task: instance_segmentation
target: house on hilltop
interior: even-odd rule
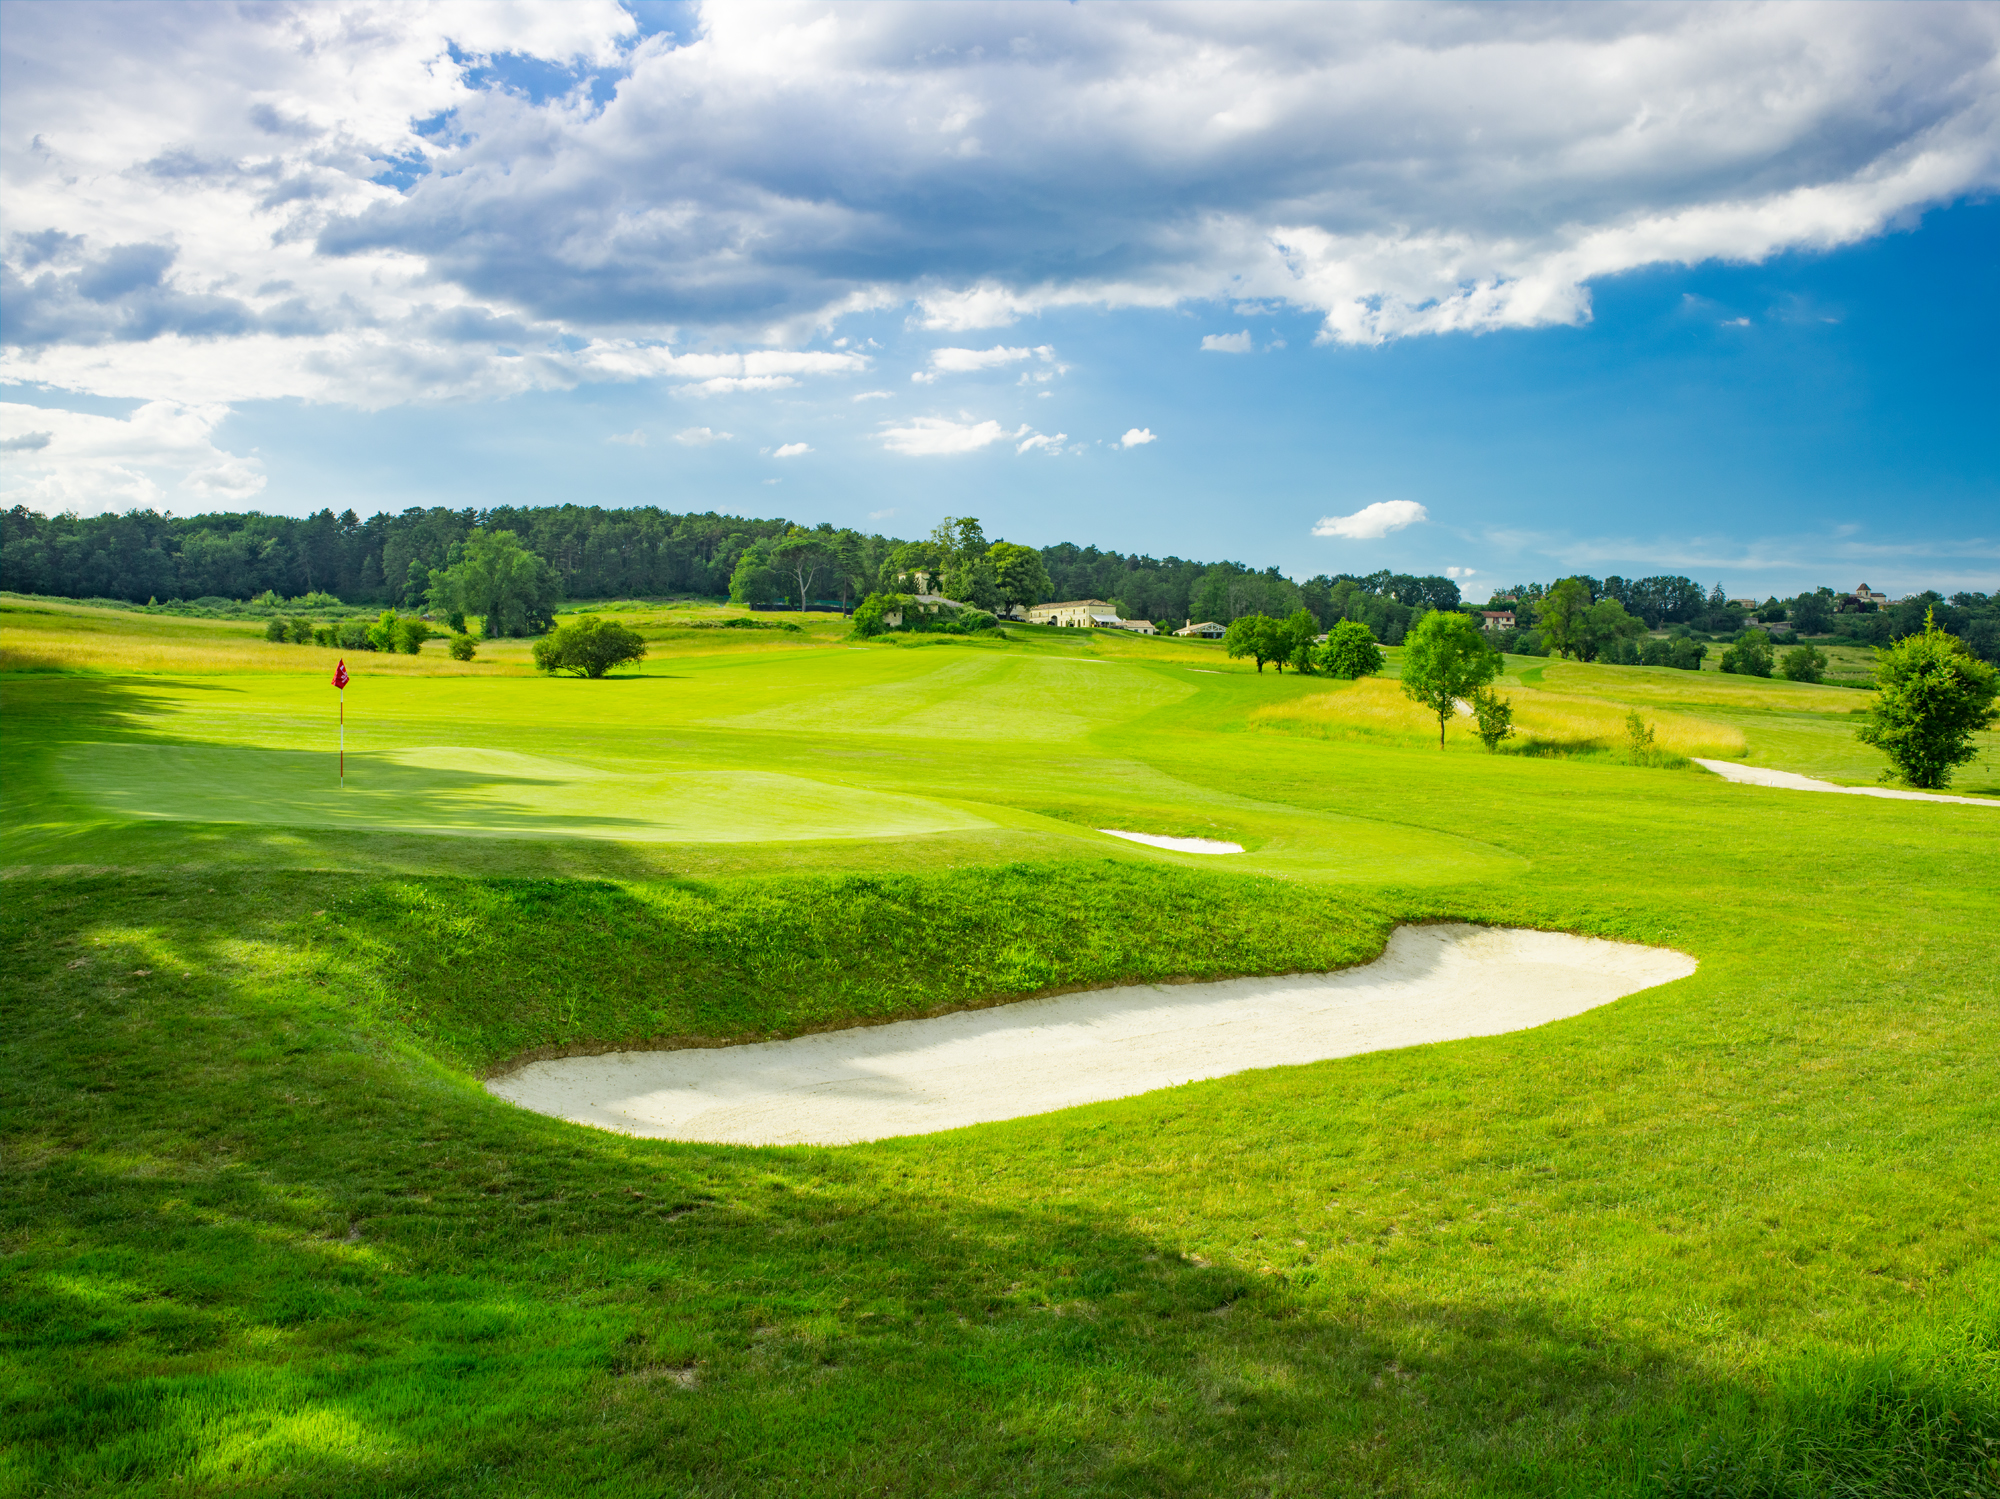
[[[1124,624],[1113,605],[1102,600],[1089,599],[1046,603],[1032,606],[1027,613],[1027,623],[1080,628],[1105,627],[1117,628]]]
[[[1516,617],[1513,609],[1489,609],[1480,611],[1480,615],[1483,629],[1489,631],[1498,631],[1513,630],[1516,626]]]
[[[1177,637],[1217,640],[1222,639],[1227,633],[1225,626],[1211,621],[1197,623],[1192,622],[1180,629],[1173,632]]]

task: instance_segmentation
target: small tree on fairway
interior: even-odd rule
[[[1279,642],[1273,633],[1278,622],[1260,614],[1252,614],[1233,620],[1227,628],[1224,639],[1226,654],[1233,659],[1248,656],[1254,658],[1260,673],[1266,661],[1278,654]]]
[[[536,666],[547,673],[568,672],[581,677],[601,678],[611,666],[641,659],[648,653],[645,641],[634,631],[592,615],[582,615],[537,641],[533,650]]]
[[[1446,727],[1455,712],[1457,703],[1491,682],[1501,669],[1501,658],[1483,638],[1483,632],[1460,613],[1436,611],[1424,616],[1410,631],[1404,642],[1402,689],[1406,696],[1430,709],[1438,719],[1440,749],[1444,748]]]
[[[1488,686],[1476,689],[1469,700],[1474,712],[1476,734],[1489,752],[1496,752],[1499,744],[1515,733],[1511,700],[1501,697]]]
[[[1936,626],[1934,611],[1927,613],[1924,631],[1878,651],[1877,695],[1867,721],[1856,730],[1858,739],[1882,749],[1911,786],[1933,790],[1948,784],[1954,767],[1976,757],[1971,736],[2000,720],[1993,701],[2000,692],[2000,671],[1974,657],[1958,638]]]
[[[1315,660],[1318,670],[1330,677],[1348,680],[1379,674],[1383,660],[1381,651],[1367,625],[1357,620],[1343,620],[1336,624],[1326,640],[1319,648]]]
[[[1801,682],[1817,683],[1822,680],[1829,660],[1824,652],[1808,643],[1801,643],[1785,653],[1781,660],[1779,669],[1782,675],[1789,680]]]
[[[1304,675],[1312,671],[1316,636],[1319,632],[1318,620],[1310,611],[1301,607],[1277,627],[1281,635],[1282,659]]]

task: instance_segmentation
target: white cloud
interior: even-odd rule
[[[1156,435],[1148,429],[1134,428],[1125,432],[1119,441],[1122,448],[1129,448],[1149,444],[1157,440]]]
[[[1252,342],[1250,333],[1245,330],[1233,334],[1204,336],[1201,341],[1202,351],[1240,354],[1252,352]]]
[[[1039,354],[1045,359],[1051,358],[1054,351],[1046,346],[1040,349],[997,346],[984,350],[949,347],[931,350],[930,362],[934,370],[943,373],[970,373],[1027,360]]]
[[[1444,570],[1446,577],[1454,579],[1469,578],[1475,576],[1477,570],[1472,568],[1448,567]]]
[[[895,517],[900,512],[895,508],[891,508],[869,512],[868,516],[869,520],[880,521]]]
[[[886,450],[913,456],[934,456],[971,452],[1000,441],[1025,435],[1028,429],[1024,426],[1011,434],[996,421],[956,422],[942,418],[918,417],[901,426],[886,426],[881,434]]]
[[[779,459],[784,459],[799,456],[815,451],[809,444],[802,442],[796,442],[783,445],[777,448],[773,456]]]
[[[1067,441],[1067,433],[1057,433],[1052,436],[1038,433],[1024,439],[1017,445],[1017,454],[1024,454],[1036,449],[1042,449],[1050,456],[1056,456],[1061,453],[1063,444]]]
[[[1247,318],[1289,307],[1318,317],[1321,340],[1350,343],[1587,321],[1593,281],[1638,267],[1835,248],[2000,185],[2000,10],[1971,6],[1237,7],[703,6],[683,37],[636,40],[634,19],[611,0],[515,5],[330,0],[245,8],[126,3],[111,28],[93,6],[13,6],[0,36],[9,123],[0,181],[8,211],[0,377],[189,406],[273,396],[377,406],[660,377],[712,395],[839,373],[833,364],[750,367],[755,355],[673,355],[678,339],[815,361],[859,358],[849,350],[793,353],[850,314],[907,307],[918,327],[950,332],[1004,327],[1058,308],[1229,303]],[[568,70],[539,103],[480,71],[500,51]]]
[[[789,376],[762,375],[742,377],[717,377],[694,384],[674,387],[673,395],[685,397],[706,397],[747,392],[770,391],[796,387],[799,382]]]
[[[1378,539],[1408,526],[1428,519],[1427,509],[1420,503],[1404,500],[1375,502],[1348,516],[1322,518],[1313,528],[1312,535],[1357,540]]]
[[[685,428],[674,435],[674,441],[685,446],[705,446],[713,443],[733,440],[733,435],[727,432],[721,432],[707,426]]]
[[[219,449],[212,440],[214,429],[230,414],[227,406],[181,406],[164,402],[149,403],[120,418],[8,402],[0,407],[0,506],[20,504],[49,513],[71,509],[84,514],[169,503],[178,491],[199,503],[239,507],[264,490],[267,480],[260,458]]]
[[[612,435],[605,440],[612,443],[642,447],[648,444],[647,434],[640,428],[635,428],[632,432]]]
[[[891,398],[894,392],[886,390],[874,390],[857,394],[852,397],[852,401],[857,403],[870,400]]]

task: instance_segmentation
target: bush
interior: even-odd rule
[[[1367,625],[1359,621],[1344,620],[1337,624],[1314,654],[1314,667],[1324,675],[1345,680],[1353,680],[1377,674],[1382,670],[1382,653]]]
[[[1789,680],[1799,682],[1817,683],[1822,681],[1829,660],[1824,652],[1809,644],[1801,643],[1785,653],[1779,668],[1783,676]]]
[[[372,632],[376,627],[363,620],[348,620],[339,623],[335,628],[335,638],[332,643],[342,649],[356,651],[372,651],[377,648],[373,642]]]
[[[455,661],[465,662],[473,660],[477,651],[477,644],[470,634],[461,631],[450,636],[447,648],[450,658]]]
[[[1474,692],[1470,700],[1475,720],[1475,731],[1488,752],[1496,752],[1500,743],[1515,733],[1511,700],[1502,698],[1489,687],[1481,687]]]
[[[340,644],[341,631],[339,625],[317,625],[312,628],[312,643],[323,648],[337,648]]]
[[[393,630],[394,649],[406,654],[415,655],[420,653],[423,644],[432,634],[429,626],[423,619],[406,618],[396,621]]]
[[[317,632],[311,620],[301,617],[295,617],[288,622],[289,638],[293,643],[304,645],[315,642]]]
[[[265,637],[269,642],[285,643],[289,637],[289,629],[284,619],[274,616],[266,625]]]
[[[1721,665],[1724,672],[1767,678],[1773,674],[1775,662],[1770,638],[1764,631],[1752,629],[1744,632],[1735,643],[1725,651]]]
[[[1972,656],[1959,639],[1937,627],[1934,614],[1927,615],[1925,630],[1878,652],[1877,693],[1866,723],[1856,730],[1858,739],[1882,749],[1911,786],[1933,790],[1948,785],[1953,768],[1976,757],[1972,736],[2000,718],[1993,705],[2000,688],[2000,671]]]
[[[647,653],[646,643],[635,631],[593,615],[582,615],[536,642],[533,651],[536,667],[548,673],[565,672],[594,679],[603,677],[612,666],[642,659]]]

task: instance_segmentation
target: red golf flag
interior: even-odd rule
[[[337,665],[336,671],[332,679],[332,684],[338,689],[343,689],[348,683],[348,674],[343,658]]]

